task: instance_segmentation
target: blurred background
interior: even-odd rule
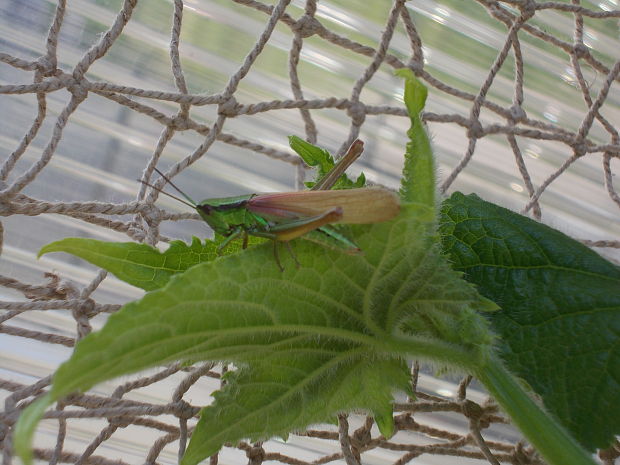
[[[71,118],[52,160],[23,193],[44,201],[98,201],[116,203],[135,201],[142,172],[155,149],[163,125],[148,117],[91,92]],[[448,85],[476,95],[506,39],[506,28],[475,1],[452,0],[407,2],[407,7],[424,42],[425,70]],[[222,91],[265,27],[266,14],[228,0],[185,0],[180,52],[189,93],[211,95]],[[123,33],[104,57],[96,61],[85,76],[90,80],[177,93],[170,67],[169,46],[173,6],[171,0],[140,1]],[[59,214],[3,217],[4,239],[0,273],[26,283],[41,284],[50,270],[85,286],[98,274],[96,268],[63,253],[35,258],[42,245],[71,235],[127,242],[127,236]],[[546,189],[541,198],[542,221],[578,239],[620,240],[619,210],[605,189],[601,153],[584,155]],[[287,163],[218,141],[207,154],[174,179],[194,199],[297,189],[295,168]],[[525,63],[525,110],[530,117],[576,132],[587,111],[567,54],[546,42],[521,33],[520,37]],[[516,211],[526,206],[529,197],[505,135],[481,138],[471,161],[448,190],[475,194]],[[349,97],[354,84],[372,60],[314,37],[305,39],[298,70],[305,98]],[[365,154],[349,171],[356,176],[362,170],[370,181],[397,188],[409,120],[401,116],[367,116],[360,135],[366,146]],[[40,0],[0,0],[0,52],[31,61],[45,54],[45,42],[57,2]],[[69,1],[58,44],[59,69],[70,73],[85,53],[111,25],[123,3],[119,0]],[[242,104],[293,99],[287,67],[292,38],[289,27],[280,24],[234,96]],[[392,3],[387,1],[359,2],[332,0],[319,3],[316,18],[329,30],[376,49]],[[28,384],[50,373],[69,356],[70,349],[0,333],[0,377]],[[223,131],[288,153],[287,135],[304,136],[304,125],[298,110],[279,110],[227,119]],[[37,114],[35,94],[0,94],[0,164],[15,150]],[[566,145],[557,142],[517,138],[536,188],[573,154]],[[442,180],[462,159],[468,144],[465,129],[455,124],[429,123]],[[610,67],[620,56],[618,18],[586,19],[584,41],[599,61]],[[56,118],[71,96],[66,90],[47,93],[47,117],[39,133],[7,179],[11,182],[37,161],[50,138]],[[365,87],[360,100],[369,105],[402,106],[402,83],[385,64]],[[313,110],[320,145],[335,152],[347,137],[351,120],[342,109]],[[29,312],[10,320],[13,325],[74,337],[75,323],[68,311]],[[574,16],[553,11],[539,11],[530,23],[564,41],[573,42]],[[205,138],[193,131],[177,132],[157,165],[164,170],[193,152]],[[138,463],[152,438],[141,433],[106,442],[111,457],[117,455],[131,463]],[[508,109],[514,92],[514,59],[510,57],[491,86],[488,99]],[[141,292],[109,276],[92,296],[99,302],[121,304],[139,297]],[[429,87],[428,112],[468,116],[472,104]],[[212,234],[204,223],[190,220],[164,223],[162,234],[187,241]],[[0,85],[32,83],[32,73],[0,62]],[[411,54],[410,41],[400,23],[388,50],[406,63]],[[601,111],[614,126],[620,124],[620,94],[615,86]],[[294,438],[300,459],[312,460],[322,446],[318,440]],[[94,420],[75,431],[71,441],[78,451],[101,426]],[[191,108],[191,117],[203,124],[212,124],[217,115],[214,104]],[[594,97],[607,77],[585,65],[584,76]],[[445,395],[454,391],[453,383],[424,376],[427,390]],[[179,109],[174,102],[135,98],[171,116]],[[583,6],[600,11],[618,10],[618,0],[582,1]],[[609,143],[609,136],[597,122],[588,135],[597,144]],[[187,212],[187,207],[161,195],[157,204],[170,211]],[[141,394],[151,401],[168,397],[170,390],[160,386]],[[0,300],[12,301],[24,299],[19,293],[0,287]],[[286,11],[296,19],[304,13],[304,2],[294,1]],[[480,119],[485,124],[504,121],[485,109]],[[620,261],[619,249],[596,249],[611,260]],[[160,463],[177,463],[173,448],[159,457]],[[54,424],[50,422],[40,441],[55,439]],[[450,463],[444,458],[427,458],[425,463]],[[106,320],[101,315],[93,320],[95,330]],[[376,463],[390,463],[394,458],[377,456]],[[236,461],[235,455],[221,457],[222,464]],[[497,433],[516,438],[508,429]],[[611,160],[617,171],[620,162]],[[112,389],[112,384],[96,389]]]

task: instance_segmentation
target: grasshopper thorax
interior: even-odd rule
[[[226,236],[239,228],[246,229],[248,225],[247,222],[247,202],[256,194],[248,194],[250,195],[203,200],[195,206],[202,219],[217,233]]]

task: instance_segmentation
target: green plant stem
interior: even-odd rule
[[[503,365],[498,358],[492,357],[484,366],[476,371],[476,376],[485,386],[494,398],[508,414],[514,423],[547,462],[556,465],[596,465],[594,459],[540,406],[534,402],[515,378]]]

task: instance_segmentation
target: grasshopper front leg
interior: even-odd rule
[[[278,242],[282,242],[285,244],[298,267],[300,264],[291,247],[289,241],[334,222],[339,220],[342,216],[342,208],[336,207],[316,216],[288,221],[284,223],[269,226],[264,230],[253,230],[248,233],[259,237],[263,237],[274,240],[274,257],[280,270],[285,271],[282,265],[279,257]]]
[[[222,251],[228,244],[242,235],[244,235],[243,240],[243,249],[247,248],[247,231],[243,228],[241,226],[237,226],[225,239],[217,248],[218,256]]]

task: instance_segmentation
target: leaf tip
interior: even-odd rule
[[[395,75],[396,75],[405,79],[404,100],[410,117],[418,116],[423,109],[426,102],[428,91],[425,85],[417,78],[412,70],[408,68],[402,68],[395,71]]]
[[[475,308],[480,311],[485,312],[494,312],[502,309],[497,303],[492,300],[480,295],[479,300]]]
[[[55,247],[58,241],[57,242],[53,242],[45,245],[41,248],[37,254],[37,259],[41,258],[42,255],[52,252],[58,251]]]
[[[414,73],[413,72],[410,68],[399,68],[394,71],[394,74],[399,77],[401,77],[405,79],[414,79],[415,77]]]
[[[391,438],[395,432],[395,425],[393,415],[391,407],[389,412],[379,414],[375,411],[374,418],[380,433],[387,439]]]
[[[14,445],[16,454],[22,461],[24,465],[32,465],[33,461],[32,442],[36,427],[43,416],[46,409],[54,400],[50,393],[49,393],[37,400],[23,411],[18,420],[15,427],[14,440]]]

